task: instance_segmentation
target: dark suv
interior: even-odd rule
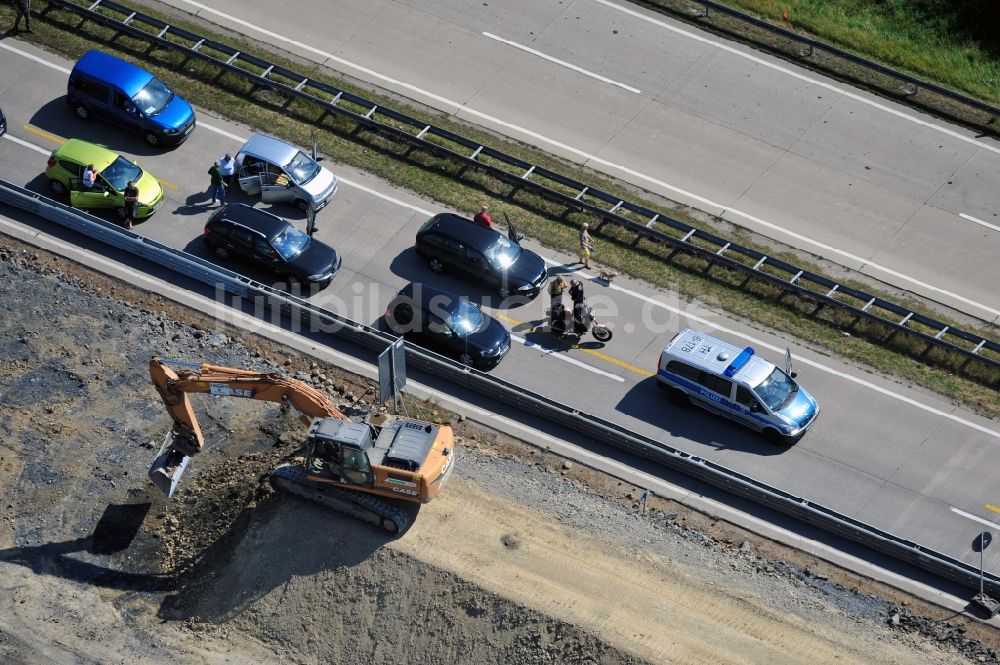
[[[520,237],[511,229],[509,237],[454,214],[443,213],[434,216],[422,225],[416,236],[416,252],[427,260],[431,270],[438,273],[450,268],[463,272],[473,279],[495,287],[503,299],[516,294],[533,299],[544,286],[548,277],[543,259],[533,252],[522,248],[519,243]]]
[[[482,311],[480,307],[466,298],[425,284],[411,283],[402,289],[387,307],[384,319],[387,328],[422,346],[458,360],[464,364],[483,369],[495,367],[510,350],[510,334],[503,325]]]
[[[205,227],[203,239],[219,258],[224,260],[234,256],[242,257],[271,270],[288,279],[290,283],[316,284],[321,288],[328,286],[341,264],[341,257],[332,247],[311,238],[307,234],[280,217],[244,204],[229,204],[218,209],[211,217]]]

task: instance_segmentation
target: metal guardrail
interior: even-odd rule
[[[493,399],[583,434],[596,440],[661,464],[669,468],[817,527],[978,591],[980,572],[978,568],[834,511],[824,506],[796,496],[603,419],[425,350],[406,343],[407,364]],[[26,210],[43,218],[211,286],[242,296],[266,295],[269,304],[317,320],[339,337],[379,353],[396,341],[395,337],[364,324],[353,321],[305,300],[254,281],[199,258],[148,239],[26,189],[0,180],[0,203]],[[984,586],[991,595],[1000,595],[1000,576],[985,572]]]
[[[710,0],[687,0],[692,3],[704,7],[704,17],[708,16],[709,10],[728,16],[807,47],[810,51],[802,55],[810,55],[812,50],[822,51],[859,65],[906,84],[913,85],[913,91],[906,94],[916,94],[921,88],[984,112],[990,116],[989,124],[993,124],[1000,115],[1000,109],[982,101],[898,71],[845,50],[802,35],[782,27]]]
[[[574,210],[588,212],[635,234],[634,245],[643,239],[673,248],[668,260],[681,251],[743,274],[742,287],[757,279],[815,303],[814,316],[825,307],[840,309],[855,317],[848,330],[863,319],[916,338],[927,344],[921,358],[934,347],[964,356],[963,370],[971,360],[1000,370],[1000,343],[931,318],[905,307],[676,220],[661,212],[622,199],[614,195],[399,112],[326,83],[318,81],[222,43],[203,37],[112,1],[96,0],[84,8],[72,0],[48,0],[48,8],[66,9],[92,21],[163,48],[174,50],[246,79],[257,89],[263,88],[318,105],[327,112],[346,116],[368,129],[485,172],[515,188],[529,190]],[[622,215],[621,210],[646,220],[642,224]],[[486,158],[518,170],[517,173],[482,160]],[[670,229],[681,237],[658,230],[657,225]],[[464,154],[440,142],[467,149]],[[911,327],[915,324],[925,327],[929,332]],[[983,356],[984,349],[998,357]]]

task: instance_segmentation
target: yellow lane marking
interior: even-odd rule
[[[54,142],[60,145],[64,144],[67,140],[40,129],[31,125],[24,125],[23,128],[27,131],[32,133],[38,136]]]
[[[67,140],[40,129],[31,125],[24,125],[23,127],[25,130],[45,139],[52,141],[60,145],[64,144]],[[177,185],[160,178],[156,178],[160,183],[163,186],[175,191],[178,189]]]
[[[656,375],[647,370],[618,359],[596,350],[583,348],[578,344],[569,345],[569,349],[576,349],[595,357],[648,378]],[[523,322],[497,312],[495,316],[513,325],[523,325]],[[525,332],[534,332],[541,329],[538,325]]]
[[[988,503],[984,505],[986,509],[996,513],[1000,513],[1000,506],[993,505],[993,504]]]

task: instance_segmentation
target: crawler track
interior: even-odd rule
[[[308,480],[302,467],[292,464],[285,464],[278,467],[271,473],[270,482],[277,491],[311,501],[328,508],[351,515],[380,527],[389,533],[395,535],[405,532],[412,520],[409,514],[392,502],[364,492],[347,490],[331,485],[318,483]]]

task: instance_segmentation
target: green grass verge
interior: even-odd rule
[[[358,132],[354,122],[336,114],[324,117],[318,108],[297,100],[289,102],[268,90],[251,94],[244,80],[194,60],[183,64],[177,54],[162,49],[149,52],[147,43],[139,39],[119,38],[104,49],[139,63],[165,79],[180,93],[202,107],[307,146],[318,123],[324,131],[316,132],[320,151],[338,161],[362,168],[392,183],[431,198],[452,209],[470,212],[481,202],[488,202],[500,218],[507,211],[525,233],[551,248],[574,253],[579,223],[591,218],[525,192],[512,192],[510,187],[485,174],[364,131]],[[890,336],[884,328],[864,322],[855,325],[849,335],[842,331],[852,322],[834,311],[810,316],[815,306],[759,281],[740,289],[741,276],[719,267],[708,269],[703,260],[681,254],[665,262],[666,247],[645,242],[638,243],[620,228],[607,225],[594,232],[600,244],[601,263],[715,308],[723,309],[763,328],[782,331],[827,351],[937,392],[992,418],[1000,413],[1000,393],[983,385],[996,385],[1000,372],[971,366],[964,377],[957,373],[962,360],[934,351],[921,360],[924,345],[904,335]],[[534,149],[458,123],[443,114],[406,108],[397,102],[347,84],[316,68],[268,55],[268,59],[317,80],[322,80],[495,147],[532,163],[552,169],[639,203],[637,193],[631,188]],[[113,32],[92,23],[82,24],[73,13],[54,11],[36,22],[32,42],[73,59],[98,43],[109,43]],[[205,25],[187,24],[161,15],[166,21],[261,56],[260,45],[211,34]],[[679,208],[673,214],[691,224],[705,226]],[[818,273],[823,272],[791,256],[778,256]],[[996,327],[984,327],[979,334],[996,338]],[[0,7],[0,20],[11,18],[11,11]],[[917,303],[900,303],[919,311]],[[645,203],[650,207],[663,209],[663,204]]]

